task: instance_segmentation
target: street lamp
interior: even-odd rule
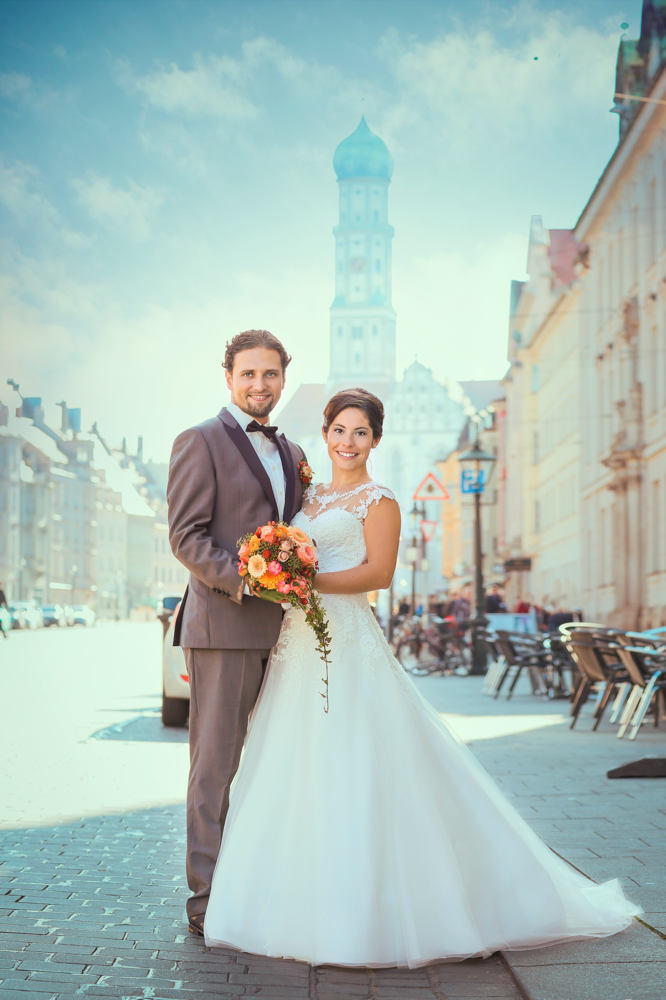
[[[475,572],[474,601],[474,617],[472,621],[472,668],[470,673],[477,675],[485,673],[487,665],[487,654],[481,634],[488,622],[484,613],[485,609],[482,555],[481,522],[481,497],[492,473],[496,459],[495,455],[484,451],[477,439],[472,446],[457,457],[464,469],[463,476],[462,491],[474,494],[475,520],[474,550]]]
[[[416,537],[417,519],[421,514],[415,502],[410,514],[412,525],[412,541],[411,546],[407,547],[406,554],[407,561],[412,563],[412,577],[411,600],[411,614],[414,615],[416,608],[415,598],[416,592],[416,569],[418,554],[418,550]]]

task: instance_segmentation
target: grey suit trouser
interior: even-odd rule
[[[204,914],[208,903],[212,878],[221,843],[223,829],[229,805],[229,787],[238,768],[250,714],[259,694],[270,649],[222,649],[184,648],[190,683],[190,769],[187,800],[187,880],[192,894],[187,903],[188,917]]]

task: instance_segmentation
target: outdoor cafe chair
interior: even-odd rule
[[[592,690],[596,690],[597,696],[593,713],[593,731],[598,728],[613,693],[619,691],[620,685],[627,684],[629,680],[626,668],[619,655],[619,647],[616,641],[617,630],[593,623],[568,623],[559,627],[565,646],[579,670],[581,677],[572,702],[570,728],[574,729],[583,706]]]
[[[655,700],[655,712],[654,725],[658,727],[660,716],[666,714],[664,702],[664,692],[666,688],[666,646],[660,644],[659,638],[637,633],[624,633],[619,639],[617,652],[626,669],[632,687],[623,709],[617,736],[622,739],[631,725],[630,740],[635,739],[654,698]]]
[[[527,669],[533,694],[542,693],[543,687],[541,670],[547,661],[549,654],[544,647],[540,636],[525,633],[497,629],[494,643],[504,660],[495,685],[494,698],[497,699],[505,682],[512,671],[514,672],[507,695],[507,701],[511,698],[523,669]]]
[[[482,690],[482,694],[493,695],[498,684],[503,673],[505,662],[504,656],[497,643],[497,634],[491,629],[483,631],[482,635],[486,648],[488,658],[490,665],[485,676]]]

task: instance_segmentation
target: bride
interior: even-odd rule
[[[500,950],[533,948],[567,940],[611,935],[627,927],[639,909],[625,899],[617,879],[597,886],[553,854],[510,805],[469,750],[422,697],[392,655],[368,603],[366,592],[389,586],[396,565],[400,528],[399,507],[391,492],[370,479],[366,462],[382,435],[383,409],[380,399],[360,388],[335,394],[325,409],[323,431],[334,471],[330,485],[311,484],[293,522],[316,540],[320,569],[314,584],[322,596],[332,635],[328,714],[324,712],[322,669],[313,634],[300,610],[289,608],[250,726],[243,756],[234,784],[205,920],[205,944],[319,964],[416,967],[438,960],[460,960]]]

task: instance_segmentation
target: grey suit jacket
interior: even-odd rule
[[[237,541],[241,536],[272,520],[280,519],[270,480],[247,436],[233,416],[224,407],[217,416],[181,433],[174,442],[170,463],[167,495],[169,511],[169,536],[173,553],[191,574],[176,624],[173,644],[193,648],[270,648],[277,642],[282,619],[281,606],[242,593],[243,580],[238,573]],[[276,439],[285,475],[285,501],[283,519],[288,522],[301,507],[303,490],[297,469],[298,463],[305,457],[302,450],[279,433]]]

